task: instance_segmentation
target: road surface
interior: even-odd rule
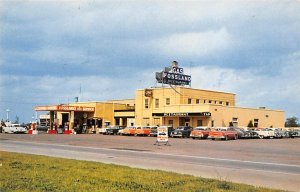
[[[229,150],[230,157],[220,153],[214,156],[198,153],[194,154],[184,149],[191,144],[196,148],[195,143],[199,142],[205,145],[207,141],[179,140],[172,140],[175,145],[167,146],[154,146],[149,138],[134,138],[107,136],[94,136],[89,138],[98,138],[91,144],[85,142],[86,136],[32,136],[25,135],[19,136],[11,136],[5,137],[1,134],[0,139],[0,150],[5,151],[33,154],[74,159],[126,165],[132,167],[151,169],[157,169],[182,173],[209,178],[213,178],[235,182],[286,190],[293,191],[299,191],[300,175],[300,160],[299,149],[291,147],[292,154],[289,155],[289,151],[281,152],[278,150],[279,155],[273,158],[266,153],[266,158],[249,158],[246,160],[243,156],[243,152],[238,152],[233,156]],[[226,142],[214,142],[210,141],[211,148],[218,148],[225,145],[232,145],[232,143]],[[265,140],[276,147],[278,143],[271,142],[287,142],[283,140]],[[137,140],[145,141],[137,147],[133,147],[137,145],[131,145]],[[243,140],[238,143],[257,142],[262,140]],[[120,143],[125,142],[121,145],[114,142],[116,138]],[[291,141],[299,144],[300,139]],[[55,138],[57,142],[48,142]],[[105,142],[107,138],[112,142]],[[177,142],[182,146],[179,149]],[[272,161],[267,161],[264,159],[272,159]],[[234,148],[233,151],[240,151]],[[235,145],[239,146],[236,141]],[[100,137],[103,141],[99,141]],[[284,154],[287,158],[283,158]]]

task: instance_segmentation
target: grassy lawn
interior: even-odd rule
[[[131,168],[124,166],[114,165],[99,163],[64,159],[33,155],[4,152],[0,152],[0,191],[77,191],[129,191],[168,191],[172,192],[191,191],[212,191],[216,192],[227,191],[241,191],[245,192],[264,191],[276,191],[263,188],[257,188],[252,186],[209,179],[155,170],[147,170]]]

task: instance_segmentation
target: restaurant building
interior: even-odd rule
[[[162,86],[136,90],[136,99],[113,100],[102,102],[78,102],[66,104],[47,106],[36,106],[35,111],[48,111],[50,115],[50,129],[55,129],[62,127],[71,131],[75,128],[80,129],[96,130],[96,128],[105,127],[111,125],[129,126],[136,125],[170,125],[174,127],[181,126],[205,126],[212,127],[237,126],[246,127],[251,121],[254,127],[276,127],[280,128],[284,127],[284,122],[285,116],[284,111],[268,109],[264,107],[256,108],[248,108],[236,106],[235,94],[217,91],[190,88],[185,86],[190,85],[191,80],[191,76],[183,74],[183,68],[178,68],[178,64],[175,60],[170,67],[167,67],[161,72],[156,73],[156,80]]]

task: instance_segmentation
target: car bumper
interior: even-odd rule
[[[208,139],[225,139],[225,136],[208,136]]]

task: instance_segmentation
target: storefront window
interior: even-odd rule
[[[200,99],[196,99],[196,104],[199,104],[200,103]]]
[[[188,104],[191,104],[192,103],[192,99],[190,98],[188,98]]]

